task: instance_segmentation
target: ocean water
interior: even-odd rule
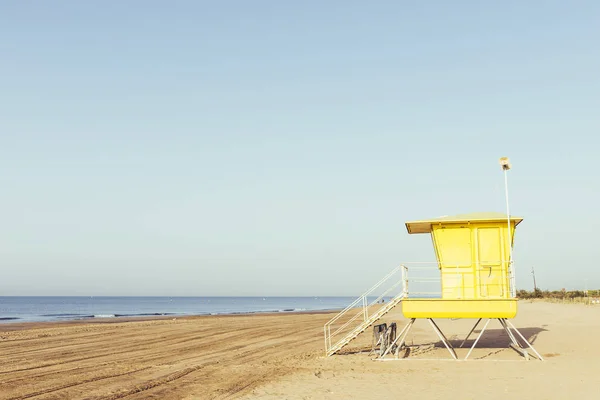
[[[278,312],[283,313],[305,311],[332,310],[342,309],[356,299],[355,297],[0,297],[0,323],[53,321],[68,320],[82,320],[96,318],[138,317],[160,315],[171,315],[175,316]]]

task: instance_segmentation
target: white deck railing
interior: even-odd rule
[[[487,261],[483,263],[476,263],[473,270],[472,265],[456,264],[444,262],[445,267],[443,274],[445,280],[455,275],[456,281],[446,288],[451,291],[443,293],[442,277],[438,262],[413,262],[402,264],[407,267],[406,276],[407,287],[406,289],[407,297],[440,297],[444,296],[461,298],[483,297],[514,297],[514,278],[511,272],[513,268],[512,263],[505,261]],[[491,275],[497,266],[501,267],[500,275]]]

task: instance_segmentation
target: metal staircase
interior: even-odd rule
[[[402,301],[407,296],[406,268],[402,266],[396,268],[366,292],[324,325],[325,343],[326,356],[330,356],[336,353],[353,340]],[[385,297],[392,297],[386,303],[380,304]],[[369,302],[369,297],[375,299]]]

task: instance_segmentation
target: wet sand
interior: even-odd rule
[[[317,313],[197,317],[143,320],[31,324],[0,324],[0,399],[223,399],[227,398],[262,399],[326,399],[371,398],[382,395],[392,398],[425,399],[450,398],[473,399],[478,398],[505,399],[510,396],[544,399],[568,398],[591,399],[599,397],[600,365],[600,306],[520,302],[519,314],[513,322],[546,358],[546,362],[524,361],[514,350],[507,348],[508,338],[497,321],[492,321],[472,356],[473,360],[465,362],[449,361],[450,356],[426,321],[418,321],[408,338],[408,345],[422,344],[409,359],[388,362],[374,361],[362,350],[370,350],[371,336],[368,330],[340,355],[324,358],[322,326],[333,314]],[[439,320],[439,324],[450,339],[460,343],[475,321],[469,320]],[[382,321],[405,324],[399,308],[387,315]],[[467,349],[459,349],[459,356],[465,356]]]

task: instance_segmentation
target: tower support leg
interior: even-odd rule
[[[447,349],[455,360],[459,359],[458,358],[454,349],[435,322],[434,322],[432,318],[428,318],[428,319],[436,333]]]
[[[527,360],[529,360],[529,355],[527,351],[518,341],[511,331],[507,324],[506,320],[502,318],[499,318],[498,320],[505,331],[509,337],[511,341],[510,347],[512,348],[520,354]]]
[[[477,344],[479,340],[485,331],[490,321],[490,319],[488,319],[471,347],[469,351],[465,357],[464,360],[467,360],[473,350]],[[478,324],[481,319],[476,323]]]
[[[544,361],[543,357],[537,352],[537,351],[527,340],[514,326],[510,321],[505,320],[505,324],[506,324],[515,331],[526,344],[527,344],[528,348],[532,350],[532,351],[539,360]]]
[[[465,343],[469,338],[470,336],[474,331],[480,322],[481,322],[482,318],[479,318],[478,320],[473,327],[461,344],[459,347],[462,348]]]

